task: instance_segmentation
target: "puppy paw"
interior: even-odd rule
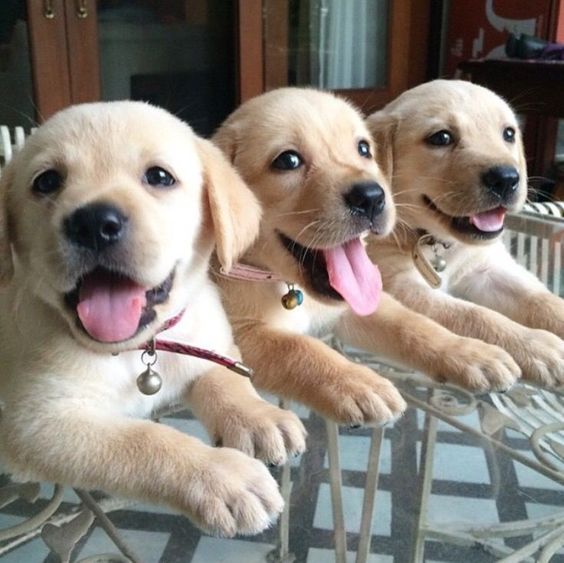
[[[407,406],[400,393],[390,381],[378,375],[370,369],[352,363],[345,373],[337,381],[321,385],[310,399],[311,406],[320,413],[338,423],[351,426],[370,425],[383,425],[398,418],[405,410]]]
[[[564,341],[557,336],[547,331],[535,329],[525,329],[522,336],[518,342],[513,343],[512,349],[508,350],[521,367],[523,379],[543,387],[558,387],[564,385]]]
[[[270,526],[283,509],[284,503],[276,482],[267,469],[260,461],[253,459],[238,451],[230,448],[210,448],[209,453],[205,455],[199,468],[190,478],[184,496],[184,511],[203,530],[216,536],[232,537],[237,534],[250,535],[259,533]]]
[[[301,421],[293,412],[279,408],[259,398],[251,401],[246,401],[242,408],[233,408],[221,420],[217,421],[214,436],[216,445],[221,445],[237,449],[270,465],[280,465],[285,464],[289,456],[297,456],[305,451],[307,433]]]
[[[458,337],[448,347],[440,350],[439,361],[435,366],[435,370],[429,374],[438,381],[455,384],[474,392],[481,393],[492,391],[507,391],[521,375],[521,369],[510,355],[500,347],[486,343],[477,339]]]

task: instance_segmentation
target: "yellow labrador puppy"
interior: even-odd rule
[[[356,424],[384,422],[400,414],[406,406],[395,388],[386,380],[365,367],[351,362],[316,337],[332,331],[350,343],[422,369],[439,380],[450,376],[472,389],[508,388],[519,374],[519,369],[504,351],[476,340],[459,337],[406,308],[381,291],[380,274],[366,254],[363,239],[370,232],[385,236],[391,231],[395,215],[387,181],[373,158],[374,144],[359,112],[344,100],[322,91],[285,87],[254,98],[235,111],[219,129],[214,139],[233,163],[264,206],[259,238],[242,259],[244,267],[236,268],[229,277],[219,276],[224,302],[244,360],[255,369],[255,385],[306,404],[338,422]],[[279,282],[236,280],[235,275],[260,277]],[[303,304],[287,311],[280,301],[299,303],[303,295]]]
[[[488,89],[463,81],[436,80],[409,90],[366,120],[381,150],[380,161],[393,177],[392,187],[398,206],[400,221],[393,237],[371,241],[370,255],[380,264],[386,289],[402,302],[457,334],[479,338],[506,350],[520,366],[524,379],[543,385],[561,385],[564,378],[564,301],[550,293],[538,279],[514,261],[500,240],[506,213],[518,211],[527,197],[527,176],[522,141],[515,115],[507,103]]]
[[[206,272],[214,244],[225,267],[256,237],[260,212],[256,200],[217,148],[194,135],[190,128],[163,110],[142,103],[116,102],[81,105],[62,111],[42,125],[3,172],[0,193],[0,276],[6,287],[0,293],[0,340],[2,347],[0,390],[3,412],[0,427],[0,451],[4,463],[19,479],[48,480],[167,504],[184,513],[203,529],[219,534],[256,533],[268,526],[283,504],[275,482],[263,464],[234,449],[210,447],[163,424],[141,419],[170,403],[189,403],[215,439],[272,463],[284,462],[287,452],[304,451],[304,430],[296,416],[261,401],[247,379],[204,360],[160,351],[156,367],[162,375],[162,390],[152,395],[140,393],[135,380],[144,369],[139,349],[173,317],[178,322],[162,333],[166,340],[180,341],[225,354],[233,351],[232,334],[218,295]]]

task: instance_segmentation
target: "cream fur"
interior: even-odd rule
[[[380,265],[386,289],[403,303],[456,334],[480,339],[507,351],[518,365],[525,380],[542,385],[559,386],[564,380],[564,301],[551,293],[532,275],[514,261],[498,237],[485,241],[473,238],[454,229],[449,216],[469,216],[488,208],[486,191],[480,179],[481,174],[494,165],[512,165],[519,173],[520,178],[513,200],[506,205],[509,212],[517,212],[527,196],[526,164],[517,120],[509,105],[491,91],[468,82],[437,80],[407,91],[383,109],[368,118],[367,123],[379,145],[389,148],[380,154],[381,161],[393,178],[392,185],[398,207],[399,222],[392,238],[370,241],[371,257]],[[452,245],[444,254],[447,261],[441,288],[433,291],[415,268],[411,258],[411,250],[418,236],[417,229],[423,230]],[[424,139],[441,129],[453,133],[455,143],[442,147],[430,147]],[[506,142],[502,134],[506,126],[516,129],[515,142]],[[443,215],[430,208],[426,197],[438,205]]]
[[[325,92],[295,88],[287,88],[273,91],[253,99],[234,112],[219,129],[214,140],[226,153],[264,207],[259,239],[244,256],[242,261],[274,272],[286,280],[297,283],[305,294],[304,305],[290,311],[281,308],[280,298],[287,291],[284,283],[256,283],[219,278],[223,299],[235,333],[235,339],[246,362],[255,368],[254,385],[296,400],[339,422],[349,424],[381,423],[401,413],[406,406],[395,388],[372,370],[351,362],[317,338],[332,331],[347,342],[424,371],[438,380],[451,378],[474,389],[508,388],[520,371],[506,352],[475,339],[461,338],[405,307],[384,292],[376,314],[359,318],[341,302],[319,295],[309,284],[295,259],[280,242],[276,233],[282,231],[303,244],[328,245],[337,243],[349,227],[350,218],[343,216],[343,192],[358,179],[373,178],[387,190],[387,180],[373,159],[360,158],[355,145],[362,137],[370,142],[372,152],[377,151],[357,111],[344,100]],[[282,152],[291,149],[304,156],[305,165],[294,171],[280,172],[271,168],[272,161]],[[394,217],[392,200],[388,192],[388,214],[382,217],[384,236],[392,226]]]
[[[116,102],[74,106],[57,114],[36,131],[2,174],[0,240],[5,288],[0,293],[0,338],[3,358],[0,368],[0,396],[3,406],[0,434],[0,451],[4,464],[20,479],[47,480],[168,504],[187,515],[199,526],[216,534],[256,533],[268,526],[283,504],[275,482],[263,464],[232,448],[238,448],[269,463],[285,463],[288,454],[303,452],[305,431],[297,417],[262,400],[247,379],[200,359],[161,352],[156,367],[163,377],[163,388],[154,396],[141,395],[136,386],[136,377],[144,368],[136,348],[157,332],[165,320],[186,309],[181,321],[162,335],[229,355],[238,354],[217,291],[206,274],[213,245],[227,267],[256,236],[260,213],[257,201],[216,147],[194,135],[190,128],[163,110],[142,103]],[[73,211],[85,204],[102,201],[118,207],[128,216],[127,237],[112,248],[117,264],[148,289],[159,284],[174,270],[173,287],[166,302],[155,306],[156,318],[125,343],[109,344],[96,342],[78,326],[75,312],[64,304],[63,295],[72,289],[83,269],[64,233],[63,222]],[[214,440],[230,447],[212,448],[163,424],[142,420],[169,403],[188,403],[201,419]],[[55,195],[41,196],[31,192],[32,181],[40,172],[54,167],[65,177],[64,186]],[[141,182],[146,168],[161,165],[177,179],[171,188],[154,188]]]

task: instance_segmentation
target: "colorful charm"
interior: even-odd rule
[[[288,292],[282,296],[281,301],[284,308],[288,310],[291,310],[301,305],[302,305],[304,297],[302,291],[298,289],[295,289],[293,284],[288,284]]]

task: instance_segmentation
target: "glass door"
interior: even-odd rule
[[[0,125],[29,127],[35,124],[38,117],[36,110],[41,104],[48,112],[50,107],[69,103],[70,97],[66,67],[65,46],[61,44],[61,36],[64,42],[64,12],[61,0],[54,0],[50,2],[36,2],[28,8],[26,0],[1,0],[0,5]],[[34,86],[43,79],[48,78],[49,82],[39,96]],[[50,67],[49,78],[45,73],[46,67]],[[57,60],[61,52],[61,45],[63,49],[63,56]],[[41,75],[35,77],[36,71]],[[37,48],[41,42],[41,49]],[[33,40],[34,35],[38,40]]]
[[[263,0],[264,88],[268,89],[288,85],[309,85],[343,93],[367,111],[379,108],[413,83],[423,80],[425,72],[429,1],[417,2],[409,0]],[[416,66],[421,77],[412,75]]]
[[[241,51],[237,47],[239,12],[246,14],[238,5],[250,0],[1,0],[0,5],[0,124],[23,125],[26,121],[41,122],[56,111],[71,104],[91,101],[124,99],[145,100],[164,107],[189,122],[200,134],[210,134],[235,106],[239,94],[241,65],[236,64]]]
[[[100,71],[100,100],[128,99],[148,101],[165,108],[191,124],[198,133],[208,136],[234,108],[236,100],[235,57],[235,1],[228,0],[97,0],[97,43]]]

